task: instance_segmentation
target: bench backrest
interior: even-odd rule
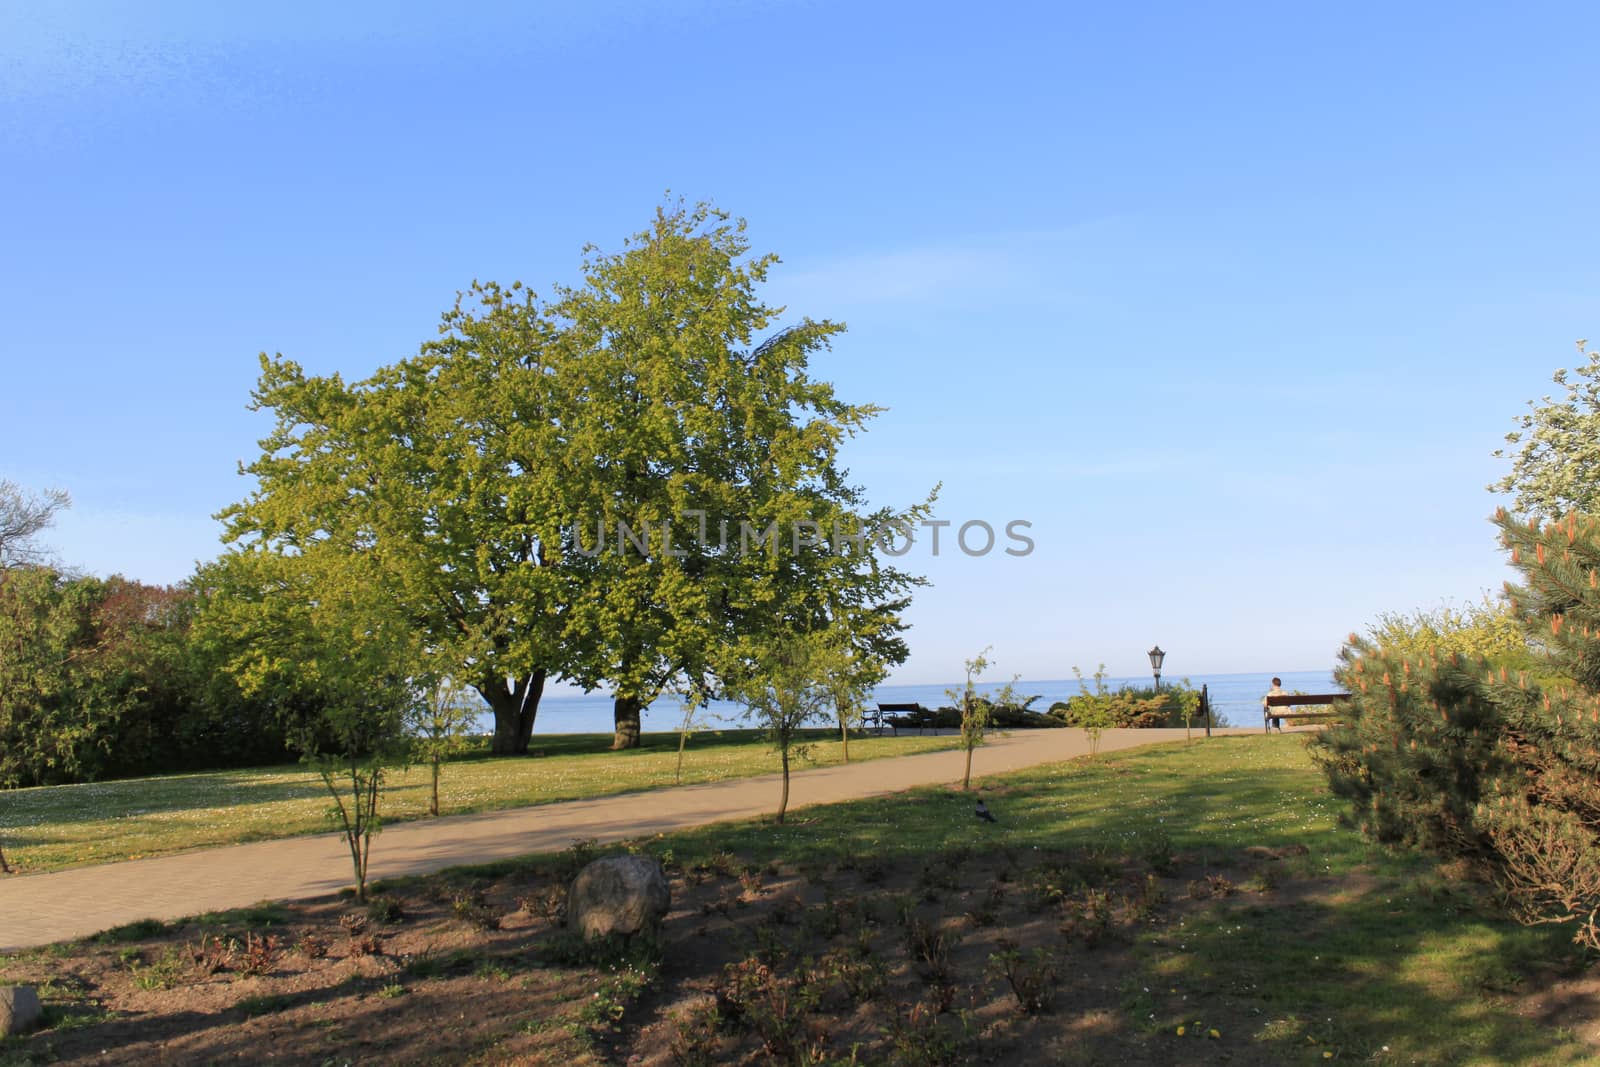
[[[1270,708],[1309,705],[1326,705],[1349,699],[1350,693],[1333,693],[1331,694],[1292,694],[1270,695],[1265,698],[1265,706]]]

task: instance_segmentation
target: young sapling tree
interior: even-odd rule
[[[435,681],[424,689],[420,700],[413,705],[407,717],[407,731],[412,740],[413,757],[430,768],[430,815],[439,816],[439,787],[442,763],[462,753],[467,748],[470,730],[477,721],[483,706],[480,701],[474,700],[469,689],[447,678]]]
[[[782,789],[776,822],[783,824],[789,799],[791,760],[805,756],[806,747],[798,742],[805,724],[824,715],[830,699],[823,667],[826,655],[819,655],[817,639],[808,635],[781,638],[766,648],[739,682],[729,686],[729,695],[747,707],[746,718],[754,721],[780,757],[782,773]]]
[[[691,689],[680,693],[680,712],[679,741],[675,773],[675,784],[681,785],[683,768],[687,742],[693,734],[710,727],[717,717],[706,711],[706,702],[704,694],[700,691]]]
[[[996,708],[1021,706],[1024,702],[1014,687],[1019,675],[995,692],[981,695],[977,690],[977,680],[992,664],[988,657],[993,648],[985,648],[978,656],[965,662],[966,680],[962,688],[947,690],[947,694],[956,705],[960,713],[962,745],[965,751],[965,766],[962,788],[965,792],[970,786],[974,749],[984,743],[985,735]]]

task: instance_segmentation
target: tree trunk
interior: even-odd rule
[[[779,809],[777,813],[776,822],[780,825],[784,823],[786,809],[789,797],[789,755],[786,743],[781,749],[782,775],[782,789]]]
[[[432,761],[430,816],[439,816],[439,790],[440,762],[437,758]]]
[[[849,729],[847,719],[841,714],[839,719],[841,728],[842,741],[843,747],[843,762],[849,764],[849,753],[848,749],[849,733]]]
[[[491,750],[494,755],[526,755],[547,673],[542,668],[517,681],[513,688],[508,689],[503,679],[492,679],[476,687],[494,712],[495,727]]]
[[[641,718],[643,703],[638,697],[625,695],[618,693],[614,699],[614,719],[615,729],[612,750],[634,749],[641,745]]]
[[[3,846],[0,846],[0,873],[7,874],[11,873],[11,869],[7,861],[3,850]]]
[[[968,745],[966,751],[965,771],[962,786],[963,791],[968,790],[970,781],[974,746]]]

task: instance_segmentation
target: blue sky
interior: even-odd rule
[[[942,682],[987,644],[1003,672],[1048,679],[1105,661],[1116,674],[1142,674],[1151,642],[1169,649],[1168,675],[1323,668],[1376,613],[1471,599],[1507,577],[1488,522],[1496,448],[1518,412],[1600,327],[1593,53],[1600,15],[1591,5],[1149,5],[878,5],[811,3],[414,5],[0,4],[0,477],[71,490],[76,504],[51,537],[61,557],[91,571],[173,582],[219,550],[212,513],[248,490],[236,470],[266,426],[244,408],[262,349],[355,377],[412,352],[471,279],[572,281],[585,242],[616,248],[670,189],[746,216],[756,248],[782,255],[767,295],[799,313],[845,320],[851,330],[816,366],[846,397],[890,408],[847,455],[854,474],[883,503],[911,503],[940,481],[942,518],[1031,521],[1038,549],[1026,559],[910,556],[934,581],[913,607],[912,657],[896,681]]]

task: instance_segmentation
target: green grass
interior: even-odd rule
[[[1338,822],[1339,807],[1305,754],[1303,738],[1225,737],[1193,745],[1167,745],[1013,773],[983,782],[996,827],[972,819],[970,797],[944,789],[925,789],[889,797],[809,809],[787,827],[759,821],[724,824],[667,836],[650,847],[670,848],[679,863],[704,862],[724,850],[746,862],[837,863],[853,855],[927,864],[950,852],[1101,847],[1118,854],[1149,855],[1170,849],[1188,862],[1238,866],[1249,846],[1305,845],[1309,854],[1283,861],[1285,886],[1272,894],[1242,894],[1198,912],[1181,927],[1156,928],[1141,936],[1137,949],[1143,974],[1127,989],[1126,1022],[1162,1041],[1191,1041],[1224,1018],[1250,1020],[1242,1034],[1229,1025],[1226,1042],[1246,1041],[1279,1063],[1359,1062],[1480,1064],[1593,1062],[1571,1037],[1518,1015],[1502,995],[1524,986],[1530,973],[1574,967],[1579,961],[1563,930],[1519,927],[1486,909],[1478,888],[1447,880],[1423,859],[1378,849]]]
[[[301,765],[285,766],[6,791],[0,794],[0,832],[9,860],[27,870],[38,871],[166,854],[188,849],[327,831],[330,797],[318,776]],[[446,764],[441,777],[441,814],[463,814],[673,786],[677,734],[644,734],[640,749],[610,753],[611,734],[535,736],[530,757],[471,756]],[[711,782],[776,772],[778,763],[768,747],[749,731],[728,731],[702,733],[692,738],[684,761],[683,784]],[[384,819],[393,822],[426,817],[429,794],[429,768],[419,765],[393,775],[382,803]],[[854,738],[850,746],[852,761],[952,748],[960,742],[951,736]],[[825,766],[842,762],[841,745],[832,731],[816,731],[807,765]]]

